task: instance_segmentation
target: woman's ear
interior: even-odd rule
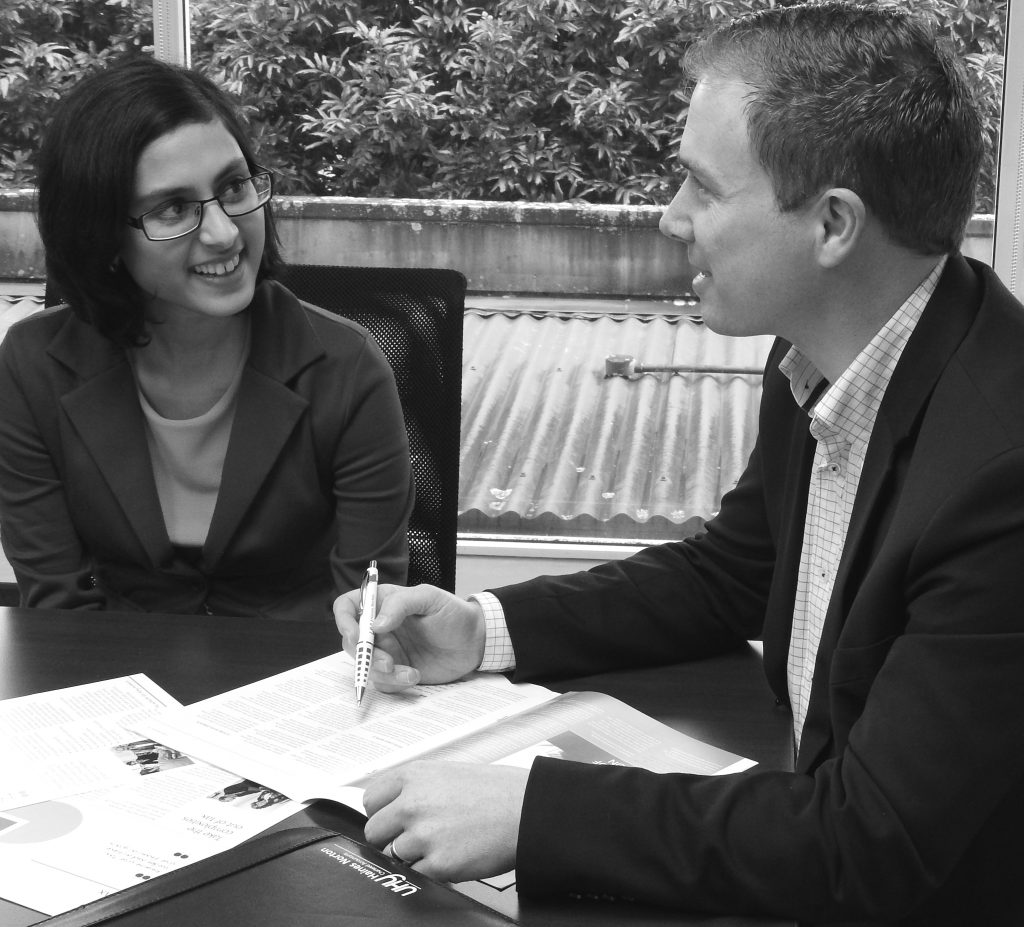
[[[867,209],[862,199],[849,188],[832,188],[821,194],[815,205],[817,258],[822,267],[836,267],[845,261],[856,247],[865,231],[867,220]]]

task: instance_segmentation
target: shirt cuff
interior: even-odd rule
[[[484,657],[478,669],[483,672],[502,672],[514,669],[516,664],[514,651],[501,604],[497,597],[487,591],[468,596],[469,600],[477,602],[483,611],[485,623],[485,646]]]

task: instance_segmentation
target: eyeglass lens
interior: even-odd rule
[[[182,236],[194,230],[200,226],[206,204],[216,200],[225,214],[231,217],[238,217],[254,211],[269,202],[272,190],[272,181],[269,173],[261,173],[248,178],[232,181],[220,194],[205,201],[188,201],[168,203],[149,212],[140,217],[144,232],[151,240],[163,240]]]

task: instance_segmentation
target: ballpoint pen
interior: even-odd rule
[[[355,686],[357,705],[361,704],[368,681],[374,646],[374,637],[373,624],[376,614],[378,575],[376,561],[372,560],[368,567],[361,586],[361,593],[359,619],[359,630],[356,651]]]

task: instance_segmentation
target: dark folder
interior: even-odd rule
[[[149,880],[46,921],[46,927],[86,927],[105,923],[118,927],[165,927],[169,924],[187,924],[191,927],[222,927],[226,924],[244,924],[248,927],[339,927],[346,924],[433,927],[449,927],[454,924],[488,927],[513,924],[511,920],[442,883],[427,878],[369,846],[321,828],[305,827],[267,833],[225,852]]]

